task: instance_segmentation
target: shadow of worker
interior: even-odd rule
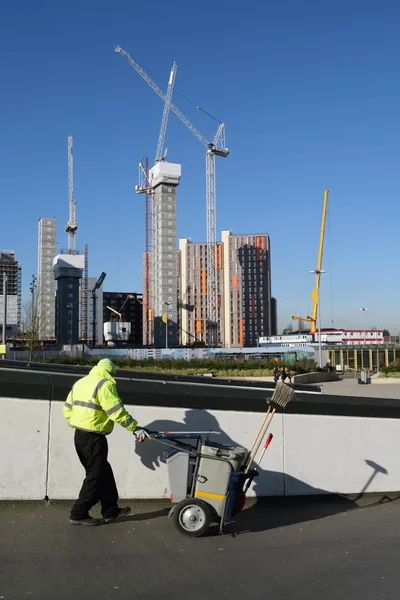
[[[262,531],[321,518],[350,510],[357,507],[356,502],[334,495],[329,495],[323,490],[317,489],[300,480],[276,471],[266,470],[258,467],[259,476],[254,479],[252,489],[255,496],[248,498],[248,506],[240,513],[236,515],[232,524],[228,526],[225,531],[233,534]],[[216,417],[205,410],[186,410],[183,422],[164,419],[156,420],[147,424],[147,428],[152,431],[219,431],[220,435],[210,435],[210,440],[233,447],[242,445],[230,437],[226,432],[222,430]],[[160,464],[165,462],[163,456],[166,446],[155,441],[136,444],[136,452],[145,467],[154,471]],[[289,486],[297,492],[302,497],[288,498],[283,497],[285,486]]]

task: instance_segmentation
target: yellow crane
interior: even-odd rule
[[[292,316],[292,320],[299,320],[311,323],[311,333],[316,333],[316,329],[319,301],[319,295],[320,277],[323,272],[322,267],[322,262],[324,241],[326,217],[328,198],[329,190],[324,190],[323,206],[322,213],[320,236],[318,256],[317,264],[317,268],[309,273],[316,274],[315,286],[311,294],[311,298],[313,303],[312,316],[308,315],[304,317]]]

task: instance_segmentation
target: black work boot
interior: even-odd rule
[[[82,519],[70,519],[70,524],[76,525],[87,526],[98,526],[100,523],[100,519],[96,519],[89,516],[89,517]]]
[[[120,517],[126,516],[130,514],[131,513],[131,509],[130,507],[127,507],[123,508],[118,508],[116,513],[114,516],[106,518],[104,518],[105,523],[109,523]]]

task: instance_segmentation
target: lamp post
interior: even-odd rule
[[[169,306],[171,306],[171,302],[167,301],[162,304],[165,305],[167,307],[165,315],[166,315],[166,322],[165,320],[166,326],[166,334],[165,347],[167,351],[168,349],[168,313],[167,311]]]
[[[321,324],[320,307],[319,286],[318,284],[318,307],[317,318],[318,324],[319,346],[319,365],[321,369],[322,367],[322,353],[321,332]],[[326,271],[324,270],[315,269],[308,272],[311,274],[320,275],[326,273]]]

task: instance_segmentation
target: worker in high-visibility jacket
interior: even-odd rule
[[[63,407],[64,416],[71,427],[75,429],[75,447],[79,458],[86,472],[85,478],[78,498],[73,505],[70,517],[70,523],[76,525],[98,525],[101,520],[90,517],[89,511],[100,500],[103,519],[107,523],[130,513],[131,508],[119,508],[118,503],[118,493],[112,469],[107,459],[108,453],[107,435],[112,432],[115,421],[132,433],[137,427],[137,421],[126,411],[117,391],[116,382],[114,378],[116,367],[110,359],[101,359],[88,375],[78,380],[73,386]]]

